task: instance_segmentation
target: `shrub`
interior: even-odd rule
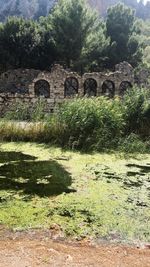
[[[149,136],[150,134],[150,90],[146,89],[133,88],[132,90],[127,91],[123,99],[123,104],[124,110],[123,108],[124,118],[126,122],[125,133],[125,134],[129,135],[131,133],[135,133],[144,136]]]
[[[15,105],[13,106],[11,111],[6,112],[4,116],[4,119],[8,120],[21,121],[42,121],[45,117],[45,103],[44,99],[38,99],[32,106],[28,103],[25,103],[21,101],[17,101]]]
[[[65,145],[71,148],[84,149],[84,150],[93,149],[101,150],[105,148],[113,146],[116,144],[116,140],[121,136],[124,124],[123,117],[121,113],[120,103],[117,99],[113,100],[109,100],[103,97],[97,98],[91,98],[75,99],[71,101],[66,101],[57,113],[55,121],[59,127],[63,126],[63,133],[61,137]]]
[[[26,121],[30,120],[30,116],[29,105],[26,103],[22,103],[22,101],[17,101],[15,105],[13,105],[12,110],[6,112],[4,116],[5,119],[7,120],[22,121]]]
[[[143,142],[138,135],[132,133],[128,136],[124,138],[121,138],[119,143],[118,146],[119,151],[125,152],[128,153],[144,153],[149,152],[149,146],[148,142]]]
[[[0,132],[1,140],[16,140],[48,142],[59,145],[63,147],[82,150],[86,151],[90,150],[101,151],[115,149],[119,149],[126,152],[143,152],[147,151],[148,143],[141,140],[147,140],[150,135],[150,91],[142,89],[133,88],[132,90],[128,91],[122,100],[117,97],[113,99],[107,99],[106,97],[92,98],[77,98],[72,100],[68,100],[63,103],[56,113],[52,114],[46,118],[44,110],[45,108],[45,104],[44,100],[40,100],[32,107],[32,112],[26,104],[19,104],[14,112],[8,112],[4,118],[22,121],[27,120],[33,121],[33,123],[20,123],[5,121],[0,123]]]
[[[46,104],[44,100],[44,99],[39,98],[37,102],[35,102],[35,104],[33,105],[33,109],[32,107],[30,118],[31,116],[30,120],[33,121],[42,121],[45,117],[45,108]]]

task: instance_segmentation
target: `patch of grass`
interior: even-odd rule
[[[49,128],[47,128],[46,124],[43,122],[39,122],[35,123],[10,121],[1,120],[0,123],[0,140],[3,141],[29,141],[33,142],[38,141],[46,142],[51,141],[51,129]]]
[[[137,135],[133,133],[128,136],[120,139],[118,146],[118,150],[126,153],[144,153],[149,152],[149,149],[150,145],[149,141],[147,141],[143,142],[141,138]]]
[[[141,156],[140,154],[135,157],[130,156],[125,158],[123,154],[118,153],[114,154],[81,154],[78,152],[64,151],[58,148],[28,143],[1,143],[0,147],[2,152],[5,156],[6,162],[0,161],[0,178],[6,186],[0,189],[0,223],[15,229],[27,229],[37,227],[49,227],[54,224],[58,224],[66,235],[79,238],[86,237],[91,237],[122,240],[131,241],[137,239],[143,241],[150,241],[150,228],[149,224],[150,216],[149,180],[150,166],[150,155]],[[30,173],[31,168],[30,163],[45,162],[56,163],[57,167],[54,171],[55,175],[55,180],[58,179],[58,189],[62,178],[63,170],[66,177],[70,177],[72,183],[66,184],[68,188],[75,191],[69,193],[65,190],[51,194],[51,188],[50,179],[48,185],[43,183],[43,175],[46,176],[51,173],[51,168],[46,164],[46,173],[40,165],[34,169],[34,186],[29,187],[33,177]],[[12,159],[13,152],[18,153],[23,153],[24,157]],[[13,181],[17,181],[17,186],[9,187],[8,176]],[[27,172],[24,171],[23,162],[28,165]],[[14,164],[16,164],[11,176],[10,167]],[[10,158],[6,157],[6,152],[10,152]],[[2,172],[5,168],[7,161],[8,169]],[[40,191],[36,190],[40,183]],[[26,155],[30,155],[29,159]],[[23,190],[27,188],[31,190]]]
[[[20,197],[20,194],[14,193],[13,191],[9,192],[9,198],[5,193],[4,195],[4,191],[0,193],[2,194],[4,198],[5,195],[5,201],[0,203],[0,223],[7,225],[9,227],[15,229],[13,230],[18,230],[34,228],[43,228],[47,225],[48,207],[48,201],[41,199],[35,198],[30,200],[24,196]]]
[[[8,111],[4,114],[4,119],[10,121],[10,120],[17,121],[37,121],[35,122],[44,120],[45,116],[45,112],[46,104],[44,100],[45,99],[38,99],[34,104],[33,102],[31,107],[31,104],[22,102],[23,101],[18,100],[14,106],[13,104],[12,110]]]

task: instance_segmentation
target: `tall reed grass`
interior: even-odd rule
[[[10,121],[10,118],[15,119],[12,114],[7,115],[4,119],[0,121],[0,140],[19,141],[28,141],[47,142],[71,149],[75,149],[87,151],[92,150],[101,151],[113,149],[120,149],[126,151],[134,151],[138,150],[141,152],[148,151],[149,147],[150,129],[150,91],[147,90],[134,88],[134,89],[127,92],[123,99],[117,97],[113,99],[108,99],[104,97],[92,98],[78,98],[64,102],[55,114],[48,115],[45,119],[44,108],[40,102],[38,107],[37,105],[36,113],[30,114],[30,122],[23,122]],[[24,114],[28,113],[22,111],[23,117],[19,115],[17,118],[21,121],[24,119]],[[21,113],[23,107],[21,107],[20,112]]]

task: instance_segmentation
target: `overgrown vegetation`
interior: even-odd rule
[[[126,241],[134,242],[135,240],[148,241],[150,236],[149,181],[150,168],[149,163],[150,158],[149,155],[141,156],[139,154],[132,156],[124,158],[123,154],[83,154],[72,152],[63,151],[57,148],[29,143],[1,143],[0,164],[0,223],[14,229],[19,229],[40,228],[57,229],[56,236],[70,236],[78,239],[86,237],[95,238],[102,238],[113,241]]]
[[[45,119],[46,115],[45,110],[46,103],[45,103],[44,99],[40,98],[34,103],[32,103],[32,106],[27,103],[23,103],[22,101],[17,101],[15,105],[13,105],[10,111],[8,111],[4,114],[4,118],[5,120],[22,121],[26,121],[39,122]]]
[[[60,109],[55,117],[57,124],[64,126],[64,132],[62,140],[64,146],[68,145],[70,148],[85,149],[92,148],[97,150],[101,150],[112,147],[115,143],[116,144],[122,133],[124,125],[123,117],[121,111],[121,103],[117,99],[109,100],[103,97],[98,98],[92,98],[76,99],[70,102],[64,103]]]
[[[65,148],[74,149],[85,151],[103,151],[115,149],[119,149],[131,152],[144,152],[149,150],[150,122],[150,94],[148,90],[134,88],[126,93],[123,99],[117,97],[113,99],[109,99],[105,97],[91,98],[77,98],[64,102],[58,109],[56,113],[48,115],[45,115],[44,110],[44,103],[41,99],[33,109],[33,113],[30,109],[28,105],[21,104],[17,106],[17,111],[8,112],[4,118],[0,123],[0,136],[1,140],[23,141],[33,141],[44,142],[58,145]]]
[[[123,102],[123,109],[124,117],[126,124],[125,130],[125,134],[133,133],[137,134],[142,137],[149,137],[150,135],[150,90],[148,89],[143,90],[145,89],[132,88],[134,89],[128,91],[128,93],[124,95]]]
[[[149,221],[150,217],[149,206],[149,180],[150,166],[149,159],[150,137],[150,91],[144,89],[132,88],[122,97],[117,96],[112,99],[105,97],[77,98],[67,100],[57,108],[56,112],[52,114],[45,114],[45,101],[41,99],[31,107],[18,101],[11,111],[7,112],[0,121],[0,141],[29,141],[33,143],[1,143],[0,162],[0,223],[14,229],[28,229],[34,227],[53,227],[54,222],[65,236],[73,236],[77,238],[90,237],[123,240],[132,240],[137,239],[149,241],[150,232]],[[147,36],[141,22],[137,20],[133,10],[120,4],[108,9],[106,21],[101,20],[96,12],[91,10],[84,0],[60,0],[50,15],[45,18],[41,17],[39,21],[25,20],[21,18],[10,18],[4,23],[0,25],[0,66],[3,71],[9,68],[30,68],[49,69],[50,65],[57,61],[62,62],[68,67],[82,73],[87,70],[100,70],[106,68],[113,68],[116,63],[127,60],[135,66],[142,62],[148,64],[143,55],[143,47],[146,54],[146,47],[140,39],[142,27],[143,36]],[[32,142],[46,143],[44,145],[36,145]],[[144,159],[136,153],[145,153]],[[61,147],[61,149],[51,147],[52,145]],[[148,43],[148,38],[142,37]],[[93,154],[83,154],[91,151]],[[130,159],[129,153],[134,153]],[[103,154],[95,154],[97,152],[103,152]],[[106,156],[105,152],[109,152]]]

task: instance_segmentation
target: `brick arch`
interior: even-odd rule
[[[36,96],[41,97],[39,96],[44,96],[45,98],[49,98],[50,96],[50,85],[48,81],[43,79],[39,79],[41,80],[36,81],[34,87],[34,91]]]
[[[71,77],[73,76],[66,78],[64,85],[64,97],[70,97],[74,96],[78,94],[79,87],[79,83],[77,78],[75,77]]]
[[[105,80],[102,85],[102,94],[105,95],[109,97],[114,97],[115,93],[115,83],[113,81],[109,80]]]
[[[120,83],[119,90],[119,94],[122,95],[129,89],[131,89],[133,87],[131,82],[127,81],[123,81]]]
[[[97,81],[95,79],[91,78],[87,78],[84,83],[84,95],[86,95],[90,97],[91,96],[96,96],[97,94],[97,86],[98,88],[97,83]]]

